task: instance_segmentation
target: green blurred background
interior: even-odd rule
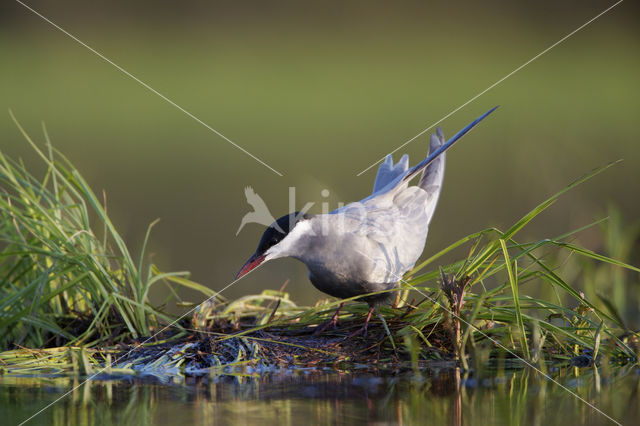
[[[251,184],[277,217],[288,212],[288,187],[296,186],[298,206],[316,201],[313,211],[321,212],[321,203],[360,200],[371,190],[375,169],[356,177],[366,167],[608,7],[609,1],[557,2],[319,2],[219,2],[28,1],[35,9],[284,174],[280,178],[14,1],[0,4],[0,107],[11,110],[37,141],[43,141],[40,122],[45,122],[55,146],[68,155],[97,191],[106,190],[110,214],[132,248],[139,249],[149,221],[162,218],[152,235],[152,260],[163,270],[191,270],[193,279],[217,290],[227,285],[254,248],[264,228],[249,224],[235,237],[241,218],[249,210],[243,188]],[[468,234],[490,226],[507,227],[542,200],[589,170],[619,158],[625,161],[566,196],[525,231],[531,239],[553,237],[606,216],[609,202],[618,207],[628,225],[638,220],[640,150],[638,146],[640,102],[640,32],[638,6],[626,1],[440,124],[448,136],[494,105],[502,107],[450,152],[443,194],[431,227],[425,257]],[[321,295],[307,281],[304,266],[290,259],[270,263],[224,293],[231,297],[278,287],[290,277],[289,291],[297,302],[312,303]],[[1,113],[0,128],[2,150],[39,167],[7,113]],[[604,249],[600,231],[593,229],[579,234],[580,243],[593,250]],[[415,162],[427,153],[426,134],[402,149]],[[640,292],[636,274],[628,291]],[[637,263],[637,243],[628,260]],[[323,189],[331,191],[328,199],[320,196]]]

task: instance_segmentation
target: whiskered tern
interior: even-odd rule
[[[391,155],[387,156],[379,167],[371,195],[358,202],[352,203],[326,214],[307,214],[303,212],[293,212],[278,219],[266,229],[255,252],[236,275],[238,279],[266,261],[286,257],[292,257],[301,261],[307,266],[311,283],[319,290],[337,298],[348,298],[398,288],[402,276],[413,267],[424,250],[429,226],[441,191],[445,168],[445,151],[498,107],[494,107],[468,125],[446,142],[440,128],[431,136],[428,156],[414,167],[409,168],[409,157],[405,154],[395,165]],[[393,299],[392,291],[362,297],[370,306],[362,331],[366,334],[367,326],[374,308],[377,304],[386,303]],[[329,322],[318,330],[323,331],[330,325],[335,325],[343,302]],[[421,176],[416,186],[409,186],[409,182],[421,172]]]

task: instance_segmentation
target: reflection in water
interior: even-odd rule
[[[499,371],[485,377],[462,376],[460,370],[452,368],[435,368],[421,376],[405,373],[396,375],[360,374],[349,372],[289,371],[258,377],[248,375],[216,376],[203,379],[185,379],[164,383],[157,379],[104,380],[88,382],[34,419],[31,424],[77,425],[84,424],[124,425],[129,424],[284,424],[388,423],[403,424],[428,423],[458,425],[483,424],[614,424],[609,419],[537,373],[529,370]],[[618,368],[607,372],[566,367],[553,372],[553,377],[590,403],[623,424],[633,424],[640,416],[640,370],[636,367]],[[3,424],[19,423],[82,381],[72,378],[39,378],[0,376],[0,410]]]

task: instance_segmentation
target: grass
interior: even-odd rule
[[[190,319],[180,321],[156,340],[140,345],[153,332],[177,319],[148,302],[151,287],[164,282],[175,293],[174,287],[189,287],[211,298],[215,292],[189,280],[186,272],[164,273],[144,260],[151,224],[136,260],[110,220],[105,206],[70,162],[52,147],[45,130],[46,150],[40,149],[16,121],[25,139],[46,166],[42,179],[29,174],[25,165],[0,153],[0,348],[11,350],[0,353],[0,363],[7,372],[79,371],[88,374],[105,365],[109,372],[144,371],[177,374],[207,374],[218,368],[269,368],[294,365],[312,366],[319,365],[408,367],[417,371],[429,360],[453,360],[466,369],[519,358],[544,370],[548,361],[578,364],[638,362],[640,336],[621,319],[619,294],[640,271],[627,262],[639,228],[625,232],[618,217],[607,231],[607,250],[619,256],[615,258],[583,248],[574,241],[577,233],[590,226],[603,226],[598,222],[558,237],[521,243],[519,236],[524,227],[553,204],[563,194],[608,169],[613,163],[587,174],[543,202],[505,231],[495,228],[479,231],[450,245],[417,266],[404,277],[395,306],[378,308],[386,322],[374,318],[367,338],[344,339],[360,326],[367,308],[364,303],[348,303],[340,317],[340,328],[315,337],[312,330],[330,317],[341,301],[321,302],[312,307],[297,306],[284,291],[268,291],[229,302],[218,296],[198,306]],[[564,268],[587,284],[587,293],[580,292],[561,275]],[[611,276],[613,300],[594,289],[607,273]],[[467,247],[467,256],[451,264],[439,264],[443,255]],[[532,286],[548,287],[553,297],[530,297],[525,291]]]
[[[106,206],[89,187],[85,180],[63,155],[53,149],[46,134],[46,151],[41,150],[17,122],[16,123],[27,141],[46,167],[43,178],[33,176],[22,163],[11,159],[0,153],[0,349],[15,345],[42,347],[64,344],[90,346],[129,340],[145,335],[161,321],[170,322],[171,318],[149,303],[149,293],[152,286],[169,281],[201,291],[206,297],[214,294],[210,289],[187,280],[185,272],[161,273],[153,265],[144,263],[145,249],[153,223],[149,228],[138,259],[134,258],[109,218]]]

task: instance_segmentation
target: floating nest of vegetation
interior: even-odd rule
[[[485,320],[475,320],[473,325],[462,317],[450,316],[452,306],[424,306],[428,301],[406,304],[402,307],[382,307],[380,317],[371,321],[366,335],[351,335],[361,328],[368,305],[355,303],[344,306],[338,327],[317,334],[317,330],[332,314],[338,303],[324,303],[317,307],[300,308],[291,302],[285,292],[265,291],[262,295],[248,296],[232,302],[204,303],[198,306],[190,320],[156,330],[152,336],[140,338],[108,348],[68,347],[41,349],[19,349],[0,353],[0,372],[25,375],[77,373],[94,378],[116,378],[126,376],[150,376],[164,380],[174,376],[207,376],[223,374],[258,375],[290,369],[320,369],[396,371],[419,370],[436,365],[461,366],[467,369],[484,368],[493,364],[508,368],[532,367],[543,369],[548,362],[569,364],[580,367],[592,366],[595,361],[623,364],[635,361],[640,345],[638,334],[607,338],[599,355],[602,329],[595,331],[593,346],[577,345],[568,339],[550,344],[546,340],[547,336],[558,337],[538,329],[533,330],[528,357],[515,343],[517,334],[507,325]],[[479,332],[482,337],[469,341],[474,331]],[[464,295],[473,301],[478,296]],[[440,309],[445,315],[434,315]],[[420,325],[425,319],[429,325]]]
[[[638,362],[640,336],[624,322],[626,306],[640,306],[640,292],[628,292],[640,269],[630,264],[630,249],[638,240],[638,229],[625,227],[617,214],[612,214],[605,228],[602,220],[553,238],[522,243],[519,231],[566,192],[612,166],[608,165],[579,179],[540,204],[506,230],[491,228],[466,236],[422,262],[403,277],[394,307],[379,306],[366,335],[351,335],[362,326],[368,305],[353,299],[342,310],[337,328],[315,333],[331,316],[341,302],[322,301],[312,307],[299,307],[281,289],[230,301],[207,287],[189,280],[186,272],[164,272],[148,262],[145,253],[151,225],[138,255],[134,257],[108,216],[104,199],[98,198],[72,164],[52,147],[47,138],[44,151],[17,125],[46,168],[42,178],[31,175],[22,162],[0,155],[0,351],[0,372],[20,374],[61,374],[72,372],[87,374],[214,374],[236,369],[251,373],[281,368],[419,368],[423,363],[435,360],[455,362],[466,369],[498,360],[512,360],[544,370],[547,362],[570,362],[587,365],[593,362]],[[168,287],[180,306],[192,308],[183,317],[170,314],[149,302],[150,291],[160,284]],[[598,253],[576,244],[576,234],[591,227],[602,227],[607,242]],[[201,292],[205,302],[191,305],[179,298],[181,287]],[[444,262],[444,256],[458,253],[460,261]],[[613,299],[602,293],[610,288]]]
[[[329,302],[313,308],[301,308],[291,302],[286,293],[266,291],[259,295],[245,297],[233,302],[204,303],[197,308],[191,319],[156,330],[152,336],[143,337],[107,348],[68,347],[64,348],[34,349],[23,348],[0,353],[0,371],[22,374],[63,374],[74,371],[89,375],[140,374],[160,377],[178,375],[195,376],[230,373],[258,374],[289,368],[390,369],[407,368],[412,360],[419,363],[425,360],[455,360],[456,356],[451,333],[446,331],[444,325],[435,323],[425,337],[426,348],[409,340],[408,330],[413,328],[410,312],[419,310],[418,306],[406,306],[402,308],[379,308],[389,319],[373,319],[369,325],[366,335],[352,336],[353,332],[361,329],[368,305],[355,303],[344,306],[338,326],[317,334],[318,327],[330,318],[338,304]],[[415,346],[414,354],[408,351]]]
[[[337,327],[320,333],[316,333],[324,321],[328,320],[332,313],[331,304],[319,311],[312,308],[298,313],[278,315],[272,305],[276,296],[270,293],[243,299],[242,306],[246,311],[234,311],[233,320],[220,319],[218,310],[200,311],[194,317],[189,334],[180,338],[180,343],[169,342],[147,346],[137,346],[133,349],[125,347],[119,355],[118,362],[133,365],[166,365],[179,366],[184,373],[194,375],[208,373],[211,369],[244,368],[254,372],[283,368],[337,367],[343,369],[352,369],[387,367],[411,361],[411,356],[402,340],[396,343],[398,336],[406,335],[406,330],[412,327],[409,321],[400,314],[386,321],[374,320],[370,323],[366,334],[351,335],[362,327],[367,308],[365,304],[346,307]],[[455,352],[448,335],[442,326],[435,324],[428,336],[429,346],[422,355],[428,355],[431,360],[455,359]],[[255,316],[254,312],[264,310],[266,316]],[[271,303],[262,304],[253,302],[271,299]],[[285,293],[275,304],[288,299]],[[289,306],[287,310],[300,310],[294,306]]]

